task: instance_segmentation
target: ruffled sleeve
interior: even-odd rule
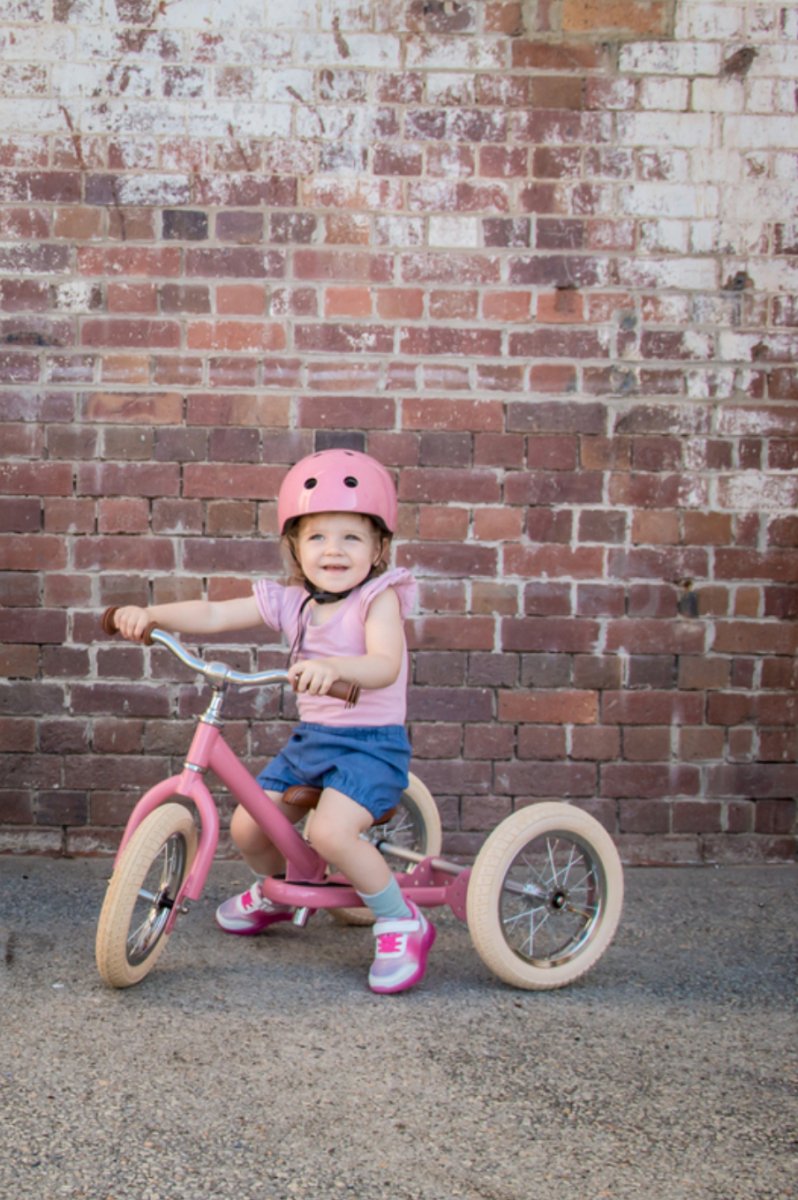
[[[396,568],[374,578],[362,586],[359,593],[361,618],[365,621],[367,611],[374,598],[388,588],[392,588],[395,592],[399,601],[401,617],[405,619],[412,611],[415,605],[417,590],[416,582],[410,572],[403,568]]]
[[[283,629],[286,588],[270,579],[260,579],[255,582],[253,590],[260,614],[265,624],[278,631]]]

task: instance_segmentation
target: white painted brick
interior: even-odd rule
[[[690,178],[693,183],[714,183],[723,186],[744,181],[746,177],[742,155],[738,151],[722,148],[694,151],[691,157],[691,165]]]
[[[775,153],[773,156],[773,177],[778,180],[794,180],[798,179],[798,152],[789,152]]]
[[[357,66],[368,67],[396,68],[400,65],[401,53],[401,43],[398,38],[387,35],[347,34],[345,39],[347,51],[346,58],[342,56],[338,40],[334,34],[315,34],[311,36],[303,34],[295,38],[297,64],[337,67],[344,65],[350,69]]]
[[[318,14],[316,0],[270,0],[265,4],[264,23],[268,29],[290,29],[296,31],[309,31],[318,28]]]
[[[756,244],[751,240],[757,233],[761,233],[768,222],[789,219],[796,211],[796,196],[794,186],[787,183],[764,180],[750,181],[722,191],[722,206],[720,216],[724,223],[745,225],[750,229],[748,245]]]
[[[786,39],[795,42],[798,38],[798,7],[786,8],[782,8],[780,5],[775,7],[774,15],[777,21],[779,17],[783,12],[783,27],[778,28],[777,35],[780,34]]]
[[[795,83],[791,80],[776,80],[773,86],[773,110],[778,113],[782,113],[787,114],[795,112]]]
[[[638,177],[643,182],[659,181],[670,183],[682,182],[687,183],[691,182],[693,177],[691,154],[685,150],[666,148],[660,149],[642,149],[635,152],[638,165]]]
[[[476,100],[476,80],[474,74],[429,72],[426,76],[427,99],[430,103],[439,104],[474,104]]]
[[[765,475],[760,471],[752,471],[721,477],[718,481],[719,506],[729,510],[782,512],[794,512],[798,502],[798,478],[791,476],[784,477],[772,475]]]
[[[71,280],[56,284],[53,289],[53,307],[60,312],[89,312],[92,308],[92,301],[95,287],[89,280]]]
[[[75,49],[74,35],[68,26],[40,24],[35,27],[17,26],[13,28],[0,29],[0,62],[23,61],[40,63],[68,61],[74,57]]]
[[[57,99],[44,98],[40,99],[0,98],[0,130],[14,130],[15,141],[22,135],[33,133],[39,135],[54,133],[62,134],[66,132],[64,117],[59,108]]]
[[[431,37],[416,36],[408,39],[406,49],[406,64],[409,69],[420,68],[447,70],[499,69],[508,66],[503,40],[496,41],[483,38]]]
[[[743,36],[745,28],[746,10],[744,4],[737,5],[733,3],[709,4],[701,0],[697,3],[693,0],[682,0],[677,6],[675,25],[675,37],[676,41],[699,40],[703,41],[716,40],[729,40]]]
[[[152,174],[142,173],[136,176],[119,180],[116,192],[116,198],[120,204],[134,206],[163,205],[186,205],[191,202],[192,190],[192,181],[190,176]]]
[[[774,107],[774,80],[762,78],[749,81],[746,91],[745,111],[749,113],[773,113]]]
[[[689,399],[707,399],[711,398],[722,399],[730,398],[734,394],[736,373],[735,369],[731,368],[706,370],[689,368],[685,374],[686,389]],[[688,466],[691,442],[686,442],[685,447],[685,465]]]
[[[749,76],[753,78],[758,76],[777,77],[793,79],[796,73],[795,63],[796,57],[796,45],[780,44],[765,45],[759,48],[759,53],[751,65]]]
[[[660,288],[674,288],[682,292],[711,290],[717,287],[718,281],[717,265],[714,258],[687,258],[675,256],[661,259],[649,258],[631,258],[618,260],[618,273],[621,286],[655,289]]]
[[[260,100],[287,103],[312,103],[314,94],[315,78],[313,71],[284,68],[279,70],[268,69],[257,72],[256,98]]]
[[[477,218],[453,216],[431,216],[429,222],[429,245],[437,247],[464,248],[474,248],[480,245],[480,222]]]
[[[256,105],[249,101],[216,101],[210,106],[195,101],[177,102],[161,100],[132,104],[121,99],[105,103],[101,110],[85,106],[75,125],[80,133],[152,134],[162,136],[219,137],[228,138],[231,126],[238,137],[288,137],[291,132],[291,109],[290,105],[268,104]],[[64,129],[61,118],[60,130]]]
[[[106,0],[74,0],[69,6],[69,16],[70,22],[80,21],[89,24],[99,24],[103,20],[107,6]]]
[[[634,42],[622,47],[619,56],[619,65],[622,73],[696,76],[701,75],[717,76],[720,65],[721,46],[712,43]]]
[[[667,111],[682,111],[687,108],[689,97],[689,81],[681,77],[653,77],[642,80],[640,90],[640,105],[643,109]]]
[[[754,280],[756,288],[763,291],[773,293],[791,293],[798,292],[798,263],[789,258],[780,258],[766,259],[762,258],[748,264],[748,269]]]
[[[752,5],[747,14],[746,32],[748,37],[761,41],[770,38],[780,38],[782,31],[782,19],[789,25],[789,16],[795,14],[796,9],[785,9],[779,4],[766,1],[760,5]],[[784,32],[789,36],[786,26]]]
[[[337,28],[343,32],[350,31],[370,31],[374,25],[374,11],[378,6],[373,4],[371,0],[320,0],[320,28],[327,30]]]
[[[745,87],[740,81],[732,79],[713,80],[702,78],[692,81],[692,110],[696,112],[742,112],[745,105]]]
[[[255,68],[278,65],[295,66],[293,51],[293,36],[289,33],[259,29],[246,29],[235,25],[225,29],[224,37],[218,44],[208,43],[203,31],[186,31],[182,36],[186,43],[186,49],[180,60],[190,62],[219,62],[225,65],[242,65]]]
[[[785,414],[766,407],[762,407],[753,402],[747,405],[729,406],[718,409],[715,415],[716,434],[723,437],[734,437],[754,435],[766,437],[782,435],[785,429],[784,420]],[[737,375],[738,384],[748,385],[753,377],[753,372],[740,368]]]
[[[618,144],[645,146],[710,147],[712,139],[712,117],[708,114],[680,113],[657,114],[653,113],[621,113],[617,115]],[[781,145],[790,144],[782,140]]]
[[[687,249],[694,254],[706,254],[711,253],[719,249],[718,242],[718,235],[719,229],[718,222],[714,220],[689,221],[688,228],[688,244]]]
[[[170,29],[193,29],[205,31],[226,30],[236,26],[250,31],[263,26],[264,6],[256,0],[169,0],[165,22]]]
[[[741,149],[756,149],[760,150],[768,148],[779,149],[792,145],[796,139],[796,120],[787,116],[724,116],[724,145],[737,146]]]
[[[688,249],[688,227],[686,222],[674,220],[640,221],[640,248],[654,253],[686,253]]]
[[[55,64],[51,69],[53,93],[61,98],[74,97],[85,97],[90,99],[99,96],[106,98],[109,94],[129,98],[141,98],[161,95],[161,69],[155,62],[124,62],[110,68],[107,62]]]
[[[326,141],[340,141],[345,139],[348,144],[364,142],[369,132],[370,111],[363,108],[349,109],[336,105],[313,105],[298,107],[295,113],[295,128],[298,135],[303,138],[321,138]]]
[[[749,333],[727,330],[719,332],[720,358],[728,362],[737,361],[747,363],[761,357],[764,350],[768,362],[793,362],[798,356],[798,335],[771,333],[759,331]]]
[[[374,218],[374,228],[377,245],[400,247],[417,247],[424,244],[425,236],[425,222],[422,218],[393,215],[383,216],[379,215]]]
[[[664,183],[638,183],[621,189],[619,195],[621,211],[629,215],[699,218],[716,216],[718,211],[718,194],[716,188],[687,186]]]

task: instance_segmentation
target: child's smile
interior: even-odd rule
[[[380,557],[381,542],[369,518],[359,514],[339,513],[324,513],[304,516],[301,521],[297,541],[297,553],[300,566],[306,579],[316,588],[335,593],[343,593],[357,586],[365,580]]]

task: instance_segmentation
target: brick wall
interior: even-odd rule
[[[0,850],[109,851],[137,792],[179,764],[198,701],[192,682],[150,651],[97,639],[96,614],[111,602],[239,593],[252,573],[278,571],[273,497],[286,465],[313,448],[342,443],[368,449],[397,471],[403,508],[395,558],[418,573],[422,604],[409,629],[413,648],[412,730],[419,771],[440,799],[450,850],[469,853],[512,807],[560,796],[595,811],[633,862],[788,858],[795,851],[798,384],[795,304],[798,170],[794,78],[798,8],[787,3],[417,0],[6,0],[0,27],[0,560],[3,566]],[[235,745],[259,765],[286,734],[276,699],[239,702],[229,729]],[[269,636],[229,650],[241,666],[282,661]]]

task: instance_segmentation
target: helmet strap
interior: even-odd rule
[[[341,592],[333,592],[317,588],[306,579],[302,582],[304,587],[309,594],[307,598],[303,601],[303,608],[311,599],[321,605],[333,603],[344,599],[350,595],[355,589],[354,587]],[[359,583],[356,587],[362,586]]]

